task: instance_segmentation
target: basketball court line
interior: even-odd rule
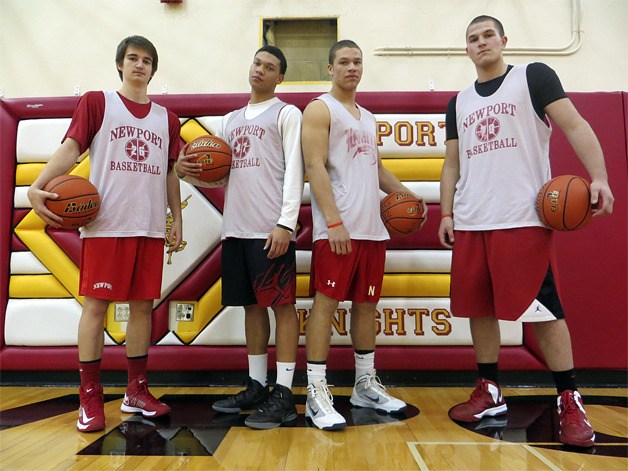
[[[497,442],[477,443],[479,442],[406,442],[409,449],[418,466],[420,471],[429,471],[429,468],[418,450],[418,446],[423,445],[463,446],[491,446],[495,447],[510,446],[520,446],[538,459],[550,469],[553,471],[562,471],[562,468],[561,468],[542,455],[531,446],[525,443]],[[544,444],[556,444],[552,442],[550,443],[535,443],[535,445]]]

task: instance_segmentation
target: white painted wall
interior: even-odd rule
[[[254,52],[261,44],[261,18],[337,17],[340,37],[354,39],[364,51],[365,72],[360,91],[426,91],[431,79],[436,90],[458,90],[467,86],[475,77],[473,66],[466,56],[442,55],[430,56],[382,56],[374,54],[379,47],[464,48],[464,31],[470,20],[481,13],[495,16],[503,21],[511,48],[562,48],[570,43],[573,4],[580,5],[580,48],[573,54],[560,56],[532,55],[507,56],[510,63],[544,61],[557,71],[567,91],[628,91],[628,0],[249,0],[184,0],[181,5],[163,4],[158,0],[0,0],[0,91],[5,98],[73,95],[77,85],[81,94],[92,89],[118,89],[119,81],[114,64],[115,48],[121,39],[132,34],[144,35],[155,43],[160,57],[159,70],[149,88],[150,93],[159,94],[165,86],[169,94],[248,92],[247,71]],[[279,92],[327,91],[329,83],[281,84]]]

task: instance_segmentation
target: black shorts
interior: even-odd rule
[[[229,238],[222,241],[222,304],[226,306],[243,306],[256,304],[267,307],[296,302],[296,242],[290,242],[287,252],[283,255],[274,259],[267,259],[268,250],[263,250],[266,240],[258,239],[245,239]]]

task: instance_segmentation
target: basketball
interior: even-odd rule
[[[226,176],[229,172],[231,167],[232,151],[228,144],[219,137],[211,135],[204,135],[195,139],[186,145],[185,151],[185,155],[194,155],[195,157],[188,160],[193,163],[202,163],[202,168],[201,173],[197,178],[202,181],[208,183],[212,183],[220,180]]]
[[[582,228],[590,222],[592,215],[592,208],[590,202],[591,193],[589,183],[581,177],[572,175],[564,175],[553,178],[544,185],[539,192],[536,201],[537,212],[542,223],[550,228],[561,231],[571,231]]]
[[[390,235],[395,236],[403,236],[408,235],[419,229],[425,218],[423,203],[410,193],[404,192],[395,192],[388,195],[381,201],[380,206],[381,217]]]
[[[44,188],[44,191],[58,194],[58,198],[54,200],[48,198],[45,204],[48,209],[64,220],[60,225],[65,229],[76,229],[85,225],[95,219],[100,209],[101,200],[96,187],[88,180],[82,177],[74,175],[61,175],[51,180]]]

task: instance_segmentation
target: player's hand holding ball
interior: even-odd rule
[[[389,193],[380,203],[380,211],[383,222],[391,236],[406,236],[420,229],[425,222],[427,214],[427,209],[424,201],[420,198],[409,192],[400,192]]]
[[[179,177],[188,182],[200,187],[216,187],[225,186],[231,166],[232,152],[228,144],[223,140],[216,136],[210,135],[203,135],[186,144],[179,156],[179,159],[175,165],[175,171]]]

